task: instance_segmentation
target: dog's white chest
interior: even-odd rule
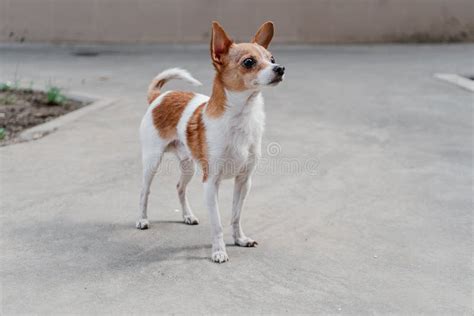
[[[223,177],[232,177],[240,173],[251,164],[254,164],[259,155],[261,139],[264,127],[264,123],[263,100],[259,97],[251,104],[247,104],[243,110],[230,116],[227,121],[227,128],[224,142],[225,146],[223,152],[222,161],[226,167],[223,171]]]
[[[235,133],[229,137],[227,141],[227,145],[224,152],[224,156],[226,160],[234,165],[238,169],[244,165],[245,165],[249,158],[249,154],[252,147],[256,145],[256,141],[253,136],[248,135],[244,135],[237,133]]]

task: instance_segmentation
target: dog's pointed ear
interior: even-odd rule
[[[233,42],[227,34],[219,23],[213,20],[212,25],[212,32],[210,48],[211,50],[211,58],[214,63],[221,64],[223,55],[227,54],[228,51]]]
[[[261,25],[261,26],[255,35],[252,40],[252,43],[256,43],[264,47],[264,48],[268,48],[269,45],[273,37],[274,33],[274,27],[273,22],[269,21],[268,21]]]

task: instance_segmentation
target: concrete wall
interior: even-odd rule
[[[94,42],[141,42],[145,43],[162,42],[207,42],[209,38],[210,22],[214,19],[219,20],[233,37],[238,40],[247,40],[255,31],[261,22],[270,19],[276,23],[277,31],[276,42],[334,43],[357,42],[401,42],[474,41],[474,0],[253,0],[231,0],[227,1],[211,0],[0,0],[0,41]]]

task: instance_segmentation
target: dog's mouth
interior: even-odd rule
[[[283,82],[283,76],[276,76],[276,77],[272,79],[269,83],[269,85],[274,86],[278,85],[282,80]]]

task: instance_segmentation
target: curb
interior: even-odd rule
[[[456,74],[438,73],[437,73],[433,75],[436,78],[450,83],[464,89],[469,91],[474,92],[474,81],[466,78],[462,76]]]
[[[88,114],[105,108],[115,103],[116,99],[102,98],[86,94],[74,93],[66,93],[63,95],[69,99],[85,103],[88,102],[92,102],[92,103],[83,107],[52,120],[25,130],[19,134],[18,138],[22,141],[29,141],[38,139],[47,135],[61,128],[62,126],[77,120],[82,117]]]

